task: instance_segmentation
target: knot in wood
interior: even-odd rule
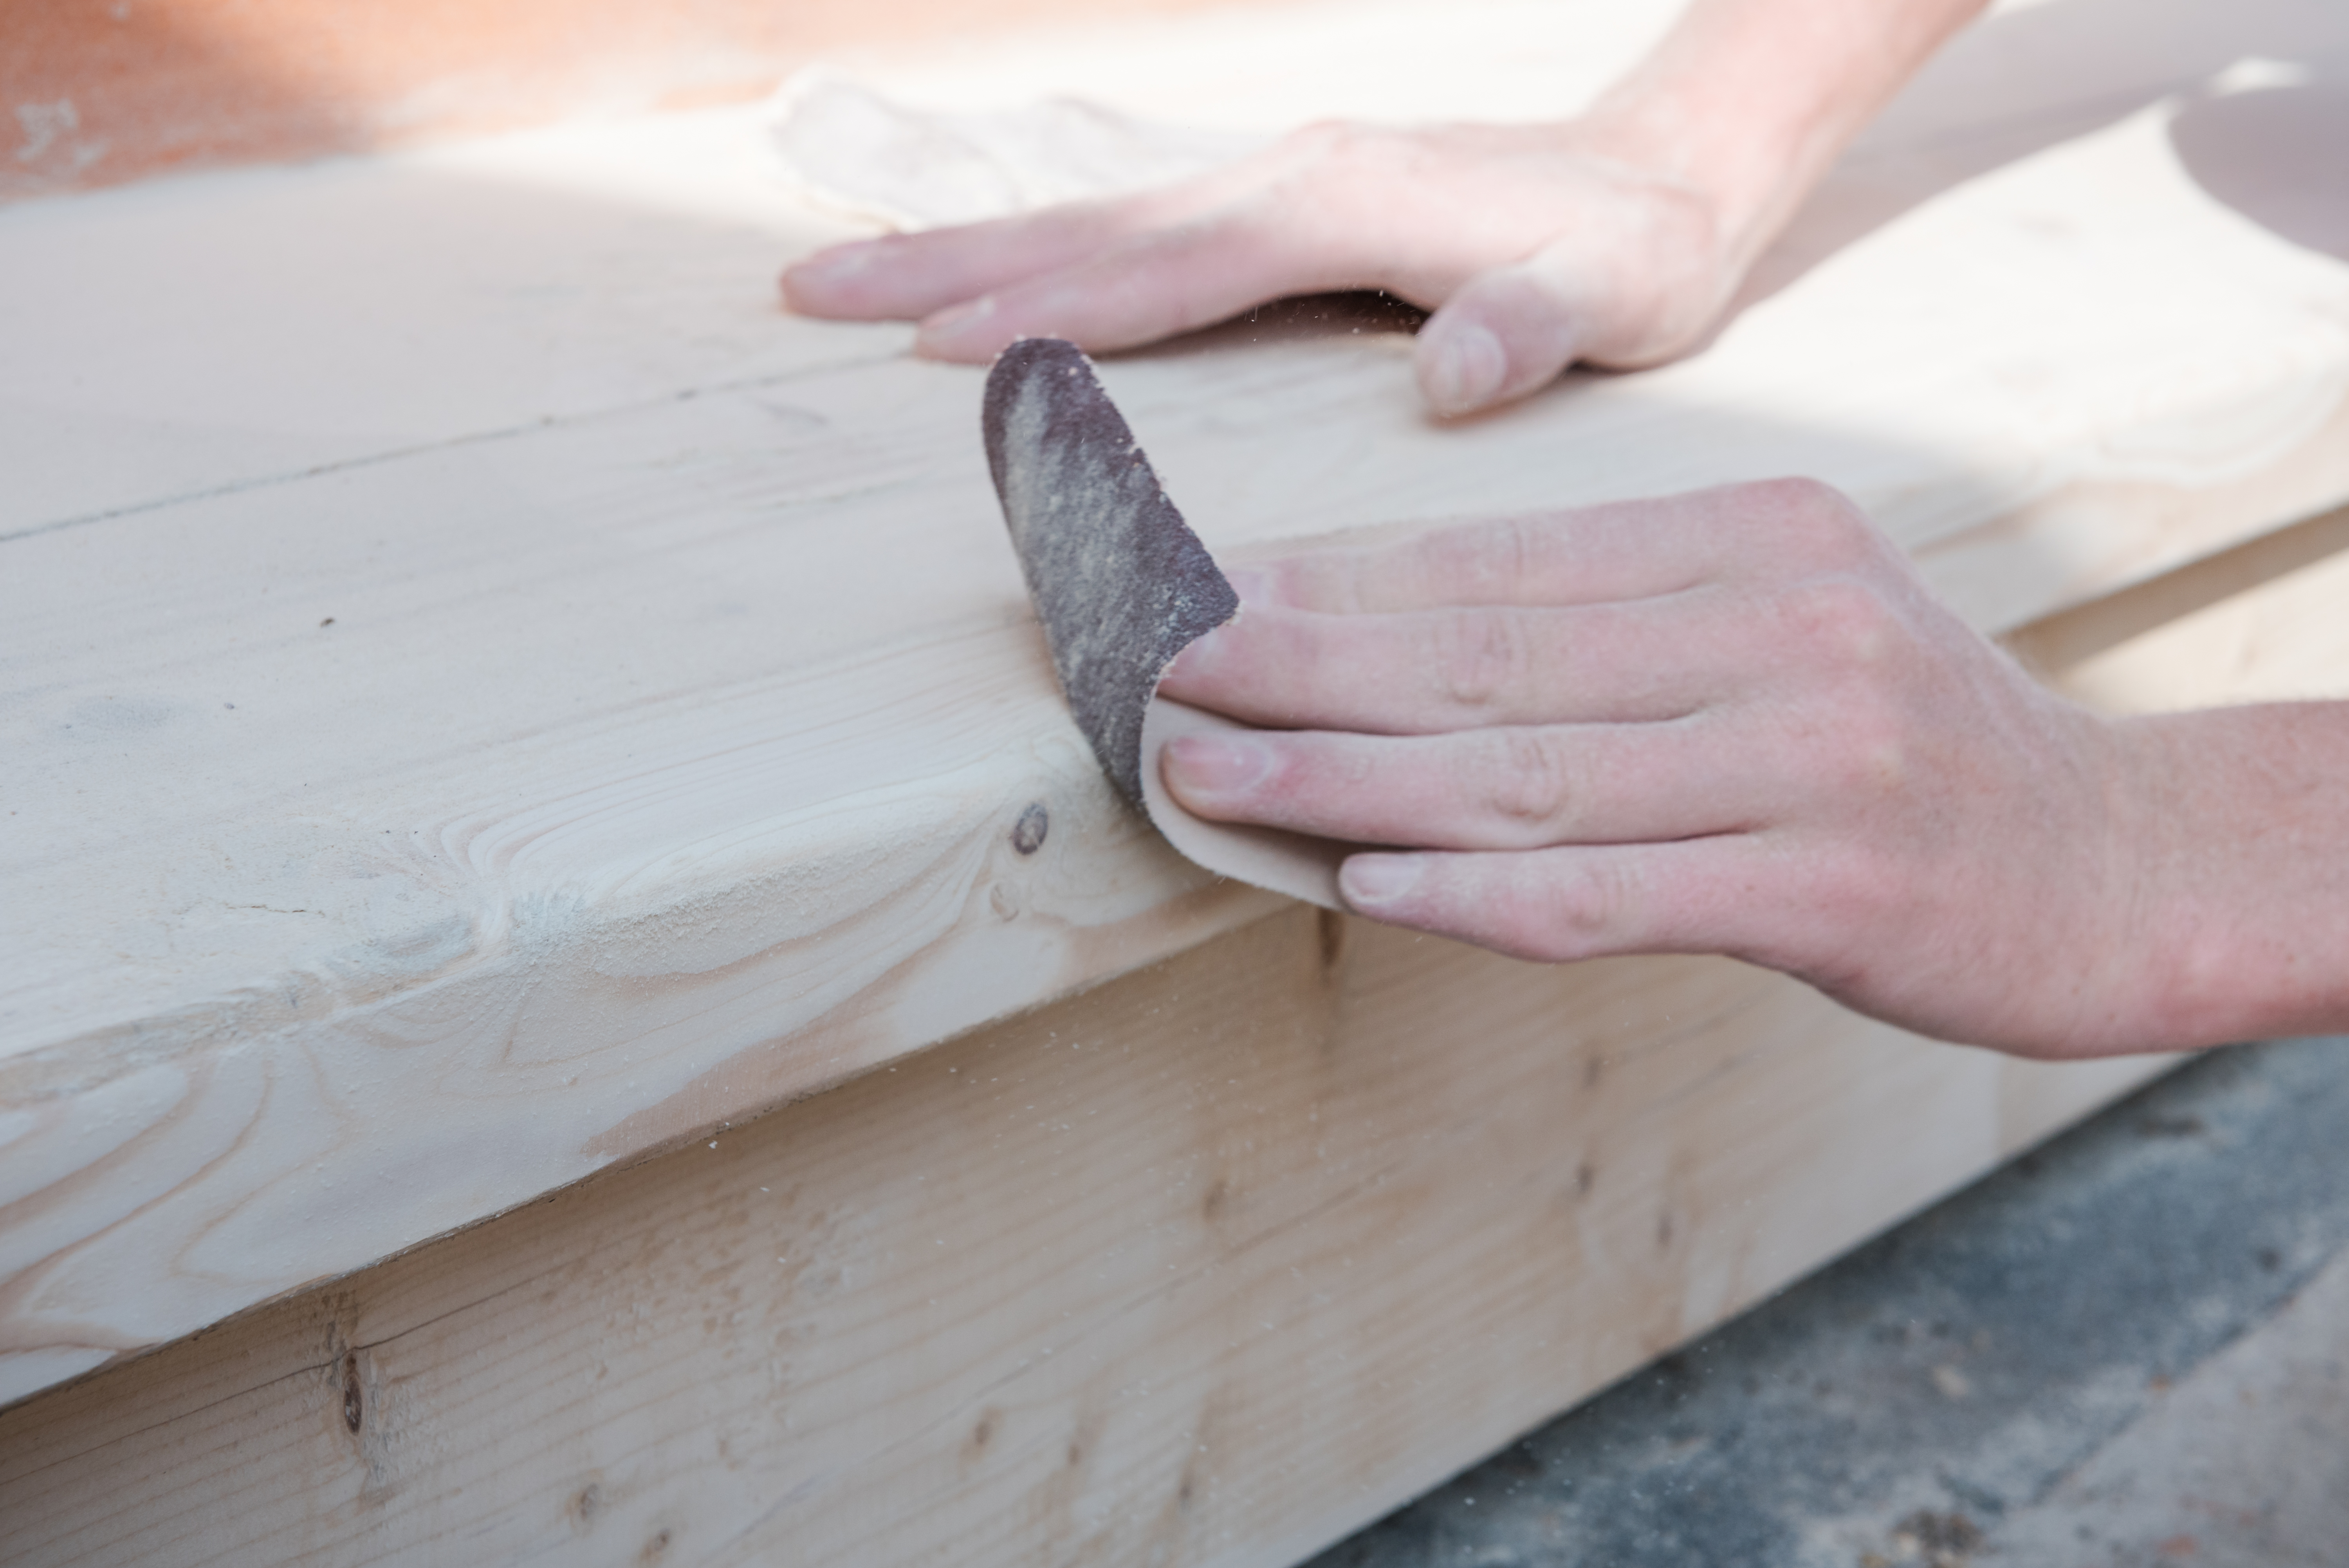
[[[1042,803],[1030,803],[1019,815],[1011,832],[1011,843],[1016,851],[1022,856],[1032,856],[1041,847],[1049,832],[1050,821],[1048,810]]]

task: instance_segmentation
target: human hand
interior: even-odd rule
[[[1161,688],[1167,696],[1274,729],[1247,738],[1178,740],[1164,753],[1164,784],[1195,815],[1411,850],[1353,855],[1340,876],[1343,897],[1362,915],[1547,961],[1633,952],[1722,952],[1795,974],[1857,1009],[1930,1034],[2042,1055],[2209,1043],[2162,1033],[2207,1022],[2158,1011],[2171,992],[2149,972],[2142,871],[2167,825],[2143,784],[2161,771],[2142,726],[2104,720],[2052,695],[1929,596],[1900,555],[1840,495],[1813,482],[1785,481],[1455,528],[1389,547],[1298,556],[1234,576],[1247,604],[1240,618],[1185,650]]]
[[[1547,126],[1454,125],[1409,130],[1329,123],[1292,134],[1262,153],[1187,182],[1126,198],[1069,204],[1015,217],[833,247],[787,270],[782,289],[790,308],[814,317],[920,319],[917,351],[940,359],[984,363],[1021,336],[1061,336],[1095,352],[1133,346],[1208,325],[1283,295],[1379,287],[1434,313],[1414,345],[1418,383],[1436,411],[1457,415],[1539,389],[1577,359],[1619,369],[1655,364],[1695,345],[1730,298],[1752,251],[1713,191],[1671,172],[1647,142],[1597,119]]]
[[[1280,296],[1371,286],[1434,311],[1413,350],[1421,389],[1439,413],[1460,414],[1537,389],[1575,360],[1619,369],[1651,365],[1694,348],[1727,305],[1747,269],[1851,136],[1948,35],[1982,7],[1983,0],[1692,0],[1654,50],[1576,119],[1539,126],[1456,125],[1405,130],[1339,123],[1311,127],[1222,171],[1130,198],[1065,205],[1015,218],[833,247],[787,270],[781,284],[790,308],[822,317],[920,319],[917,351],[940,358],[983,363],[1020,336],[1058,336],[1096,351],[1133,346],[1206,325]]]

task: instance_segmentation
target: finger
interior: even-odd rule
[[[1217,322],[1283,296],[1352,286],[1377,286],[1375,269],[1365,273],[1345,252],[1324,244],[1311,223],[1279,222],[1271,203],[1251,199],[1191,223],[1154,229],[1113,244],[1070,266],[1012,282],[924,321],[916,341],[918,353],[965,363],[985,361],[1021,337],[1059,336],[1092,351],[1112,350],[1159,340]]]
[[[1261,151],[1195,176],[1123,197],[1072,202],[990,221],[831,247],[785,271],[782,282],[786,305],[804,314],[860,318],[922,318],[965,305],[983,306],[957,332],[953,317],[935,322],[924,350],[943,358],[984,358],[1009,341],[981,329],[995,294],[1024,282],[1071,271],[1128,242],[1199,223],[1212,213],[1242,210],[1274,187],[1298,188],[1300,170],[1313,159],[1313,139],[1292,137]],[[1294,227],[1304,225],[1298,199],[1273,198],[1269,204]],[[1251,298],[1226,312],[1260,302]]]
[[[1511,956],[1551,963],[1636,953],[1713,952],[1764,961],[1756,942],[1760,921],[1786,919],[1791,864],[1756,838],[1731,835],[1671,843],[1568,847],[1517,853],[1374,853],[1350,857],[1340,868],[1340,890],[1353,910],[1375,920],[1466,940]]]
[[[1770,480],[1561,512],[1475,521],[1373,547],[1324,550],[1250,563],[1232,575],[1248,602],[1336,614],[1388,613],[1452,606],[1571,606],[1666,596],[1710,583],[1806,571],[1851,569],[1880,550],[1880,539],[1858,510],[1838,493],[1813,480]]]
[[[1569,231],[1519,260],[1479,273],[1457,286],[1423,329],[1414,350],[1422,392],[1440,415],[1464,414],[1529,394],[1549,384],[1578,358],[1626,369],[1662,362],[1695,343],[1723,301],[1723,283],[1712,270],[1716,237],[1711,209],[1690,192],[1654,189],[1644,202],[1590,209]]]
[[[1334,614],[1388,613],[1451,606],[1565,606],[1639,598],[1677,592],[1714,578],[1732,564],[1741,531],[1725,527],[1724,492],[1708,491],[1553,513],[1508,516],[1448,525],[1387,545],[1324,550],[1251,563],[1232,575],[1247,600]]]
[[[1129,235],[1148,220],[1151,209],[1140,201],[1071,203],[1017,216],[917,233],[890,235],[827,248],[785,270],[781,281],[785,306],[801,315],[845,319],[918,319],[1018,279],[1070,266]]]
[[[1607,313],[1614,306],[1611,291],[1594,273],[1554,248],[1536,257],[1479,274],[1458,288],[1422,328],[1414,347],[1415,371],[1423,394],[1435,412],[1448,417],[1466,414],[1531,393],[1551,383],[1577,358],[1595,333],[1608,329]]]
[[[1709,588],[1665,597],[1566,608],[1490,607],[1341,617],[1257,606],[1185,648],[1167,671],[1160,689],[1169,697],[1253,723],[1287,729],[1334,729],[1378,734],[1424,734],[1483,726],[1670,720],[1735,695],[1765,660],[1768,627],[1763,618],[1740,612],[1727,590]]]
[[[1186,222],[1228,202],[1247,186],[1247,166],[1244,163],[1128,196],[1064,203],[992,220],[827,247],[786,270],[781,281],[786,307],[807,316],[853,319],[919,319],[1025,279],[1069,269],[1138,234]]]
[[[1162,754],[1162,778],[1184,808],[1206,819],[1276,827],[1341,841],[1465,851],[1531,850],[1562,845],[1668,842],[1748,830],[1785,814],[1795,792],[1774,748],[1742,744],[1725,722],[1709,717],[1674,723],[1495,728],[1437,736],[1378,737],[1327,732],[1235,732],[1185,736],[1170,742]]]

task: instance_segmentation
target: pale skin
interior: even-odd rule
[[[1381,288],[1434,312],[1414,344],[1418,384],[1438,414],[1459,415],[1537,390],[1577,360],[1621,369],[1661,363],[1701,343],[1755,259],[1847,141],[1948,35],[1980,10],[1985,0],[1697,0],[1652,55],[1579,116],[1546,124],[1388,128],[1342,122],[1308,127],[1259,155],[1192,181],[1125,199],[1068,205],[993,222],[832,247],[787,270],[781,286],[792,310],[823,317],[918,319],[917,353],[983,364],[1020,336],[1061,336],[1094,351],[1132,347],[1216,322],[1273,297],[1334,289]]]
[[[1365,916],[1549,961],[1635,952],[1722,952],[1796,975],[1857,1009],[1928,1034],[2037,1056],[2076,1056],[2349,1029],[2349,703],[2290,704],[2112,722],[2054,697],[1930,597],[1900,555],[1839,494],[1808,481],[1781,481],[1567,514],[1466,524],[1387,547],[1304,555],[1236,574],[1247,608],[1178,659],[1165,692],[1264,727],[1252,737],[1178,741],[1163,759],[1167,788],[1195,814],[1402,848],[1349,858],[1341,892]],[[919,319],[921,353],[983,362],[1019,336],[1055,334],[1102,350],[1158,339],[1286,294],[1380,286],[1433,311],[1414,349],[1419,389],[1439,415],[1462,414],[1539,389],[1574,361],[1636,369],[1700,346],[1757,255],[1850,136],[1982,0],[1697,0],[1652,57],[1577,119],[1526,127],[1314,128],[1228,170],[1143,196],[833,249],[785,275],[786,302],[809,315]]]
[[[1547,961],[1640,952],[1721,952],[1796,975],[1857,1009],[1933,1036],[2047,1057],[2153,1050],[2343,1028],[2349,1013],[2349,704],[2292,704],[2113,722],[2055,697],[1930,596],[1898,549],[1835,491],[1798,479],[1453,528],[1386,548],[1303,555],[1238,574],[1243,614],[1178,658],[1163,691],[1268,728],[1254,736],[1178,740],[1163,759],[1166,785],[1195,814],[1413,850],[1351,856],[1340,874],[1343,897],[1363,915]]]

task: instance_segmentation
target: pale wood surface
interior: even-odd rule
[[[791,322],[770,306],[774,264],[828,232],[771,184],[749,117],[720,113],[387,160],[212,177],[0,212],[0,618],[6,684],[0,857],[0,1398],[22,1394],[1012,1012],[1185,949],[1278,906],[1207,882],[1116,811],[1054,696],[978,458],[977,373],[905,358],[903,329]],[[2298,519],[2349,493],[2349,268],[2231,207],[2225,170],[2181,163],[2169,132],[2244,55],[2338,61],[2344,26],[2326,6],[2048,3],[1998,18],[1899,107],[1792,237],[1758,302],[1701,358],[1638,378],[1578,378],[1518,410],[1445,431],[1418,416],[1396,337],[1247,330],[1111,365],[1106,377],[1201,532],[1226,547],[1416,514],[1554,504],[1795,471],[1849,488],[1980,625],[2001,629]],[[1558,7],[1520,57],[1577,68],[1502,84],[1429,44],[1409,112],[1480,112],[1582,89],[1654,26],[1653,6]],[[1373,6],[1359,39],[1332,9],[1258,17],[1310,109],[1350,103],[1308,60],[1483,13]],[[1144,109],[1214,120],[1264,85],[1209,79],[1229,50],[1166,48]],[[1131,44],[1102,33],[1035,57],[1131,80]],[[1032,858],[1008,836],[1035,802],[1053,826]]]
[[[321,1563],[1206,1563],[1275,1568],[1342,1534],[1516,1433],[2165,1066],[2158,1058],[2049,1066],[1928,1044],[1851,1015],[1785,980],[1723,961],[1642,960],[1547,969],[1297,909],[1145,971],[498,1219],[0,1412],[0,1505],[14,1561],[29,1564]],[[2326,695],[2349,682],[2349,622],[2246,642],[2244,628],[2292,623],[2349,571],[2345,511],[2036,625],[2015,641],[2059,685],[2143,708],[2178,669],[2226,670],[2219,701]]]
[[[2156,712],[2248,702],[2349,699],[2349,508],[2319,516],[2194,566],[2023,629],[2006,639],[2012,649],[2068,695],[2107,712]]]
[[[1795,983],[1725,962],[1658,960],[1543,970],[1295,909],[1084,996],[962,1041],[0,1413],[0,1504],[12,1563],[758,1563],[781,1565],[1281,1564],[1296,1560],[2154,1069],[2141,1059],[2057,1071],[1920,1043],[1841,1012]]]

